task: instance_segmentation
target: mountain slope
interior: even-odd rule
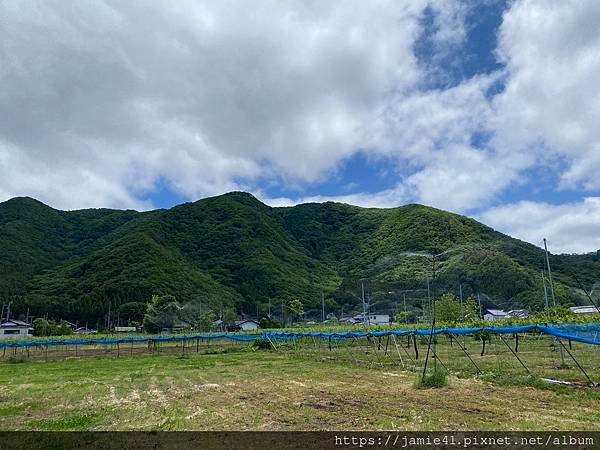
[[[543,251],[537,247],[506,236],[472,219],[421,205],[408,205],[391,209],[368,209],[336,203],[306,204],[284,208],[270,208],[249,194],[237,192],[177,206],[169,210],[145,212],[105,210],[58,211],[29,198],[16,198],[0,204],[0,300],[13,302],[13,311],[82,320],[95,320],[124,302],[147,301],[153,293],[170,293],[184,302],[199,301],[214,309],[232,306],[240,312],[255,314],[293,298],[301,298],[307,310],[319,310],[321,291],[326,293],[328,311],[358,309],[359,286],[363,284],[379,310],[391,310],[401,297],[400,290],[419,289],[420,297],[429,279],[433,296],[462,289],[464,295],[479,294],[485,306],[542,308],[544,299],[540,272],[543,262]],[[587,288],[600,279],[600,254],[583,255],[555,255],[551,257],[558,301],[567,304],[583,302],[574,273]],[[420,308],[422,299],[410,297],[409,305]]]

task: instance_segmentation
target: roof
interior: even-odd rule
[[[576,314],[588,314],[599,313],[598,308],[592,305],[587,305],[589,306],[581,306],[569,307],[570,311]]]
[[[489,309],[485,312],[495,316],[507,316],[508,314],[506,311],[502,310],[493,309]]]
[[[31,327],[29,324],[23,321],[18,320],[14,319],[12,319],[2,322],[1,327]]]
[[[242,320],[239,320],[235,321],[236,326],[237,325],[242,325],[240,324],[251,322],[256,324],[259,325],[259,322],[253,319],[246,319]]]
[[[508,311],[508,315],[514,317],[528,317],[529,315],[529,311],[525,309],[514,309],[516,310],[512,310]]]

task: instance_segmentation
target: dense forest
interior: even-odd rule
[[[390,312],[405,302],[417,314],[423,313],[426,296],[438,297],[447,292],[479,297],[485,307],[542,309],[544,302],[542,275],[544,252],[536,246],[508,237],[472,219],[421,205],[408,205],[391,209],[368,209],[337,203],[309,204],[273,209],[247,193],[235,192],[163,210],[145,212],[93,209],[65,212],[51,208],[31,198],[15,198],[0,204],[0,302],[10,305],[15,315],[41,316],[97,324],[122,306],[149,302],[153,294],[174,296],[181,304],[193,302],[216,311],[226,309],[248,315],[264,315],[295,298],[301,300],[308,317],[320,317],[322,293],[327,311],[338,316],[361,310],[362,286],[372,311]],[[600,251],[587,255],[550,255],[556,302],[565,305],[588,303],[582,289],[589,290],[600,278]]]

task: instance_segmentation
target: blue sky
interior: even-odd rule
[[[25,194],[61,209],[103,207],[144,209],[163,208],[235,190],[247,190],[272,206],[331,200],[371,207],[390,207],[419,202],[473,217],[504,232],[537,245],[547,236],[554,252],[585,252],[600,249],[600,83],[600,5],[597,1],[521,0],[447,1],[313,2],[262,0],[244,15],[245,2],[157,1],[151,4],[99,1],[94,3],[41,1],[1,3],[0,42],[0,113],[4,119],[0,124],[0,201]]]

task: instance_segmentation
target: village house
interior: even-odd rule
[[[238,326],[241,331],[254,331],[258,329],[259,327],[259,322],[253,319],[246,319],[244,320],[240,320],[235,322],[237,328]]]
[[[0,339],[21,338],[25,338],[29,337],[33,335],[33,328],[27,323],[19,320],[13,319],[3,321],[0,325]]]
[[[570,307],[569,310],[575,314],[582,315],[594,314],[598,314],[599,312],[598,308],[595,306],[590,305],[588,306],[580,306]]]
[[[353,317],[353,321],[357,324],[362,324],[366,320],[366,325],[389,325],[390,321],[390,316],[387,314],[368,314],[365,316],[362,314],[358,314]]]
[[[510,316],[509,315],[506,311],[502,310],[492,309],[488,309],[482,318],[486,321],[496,321],[505,319]]]

